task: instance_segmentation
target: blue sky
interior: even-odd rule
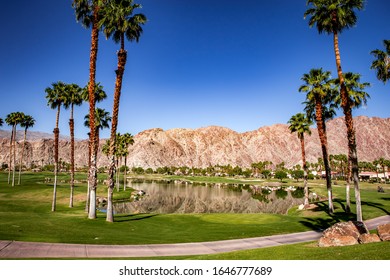
[[[311,69],[321,67],[336,75],[332,36],[319,35],[315,28],[309,28],[307,19],[302,19],[306,8],[306,0],[245,0],[241,1],[225,0],[138,0],[144,6],[140,11],[149,18],[139,43],[127,43],[128,56],[122,92],[118,131],[136,134],[149,128],[197,128],[212,125],[224,126],[239,132],[255,130],[263,126],[287,122],[291,116],[303,110],[304,94],[298,92],[302,75]],[[57,81],[84,85],[88,82],[89,66],[90,32],[75,21],[74,12],[71,7],[71,0],[61,1],[43,0],[25,1],[7,1],[2,4],[0,58],[0,117],[4,119],[7,114],[14,111],[22,111],[33,116],[36,120],[34,131],[52,132],[55,122],[55,112],[46,105],[45,88]],[[368,91],[371,96],[367,107],[355,111],[354,115],[389,117],[390,85],[384,85],[376,79],[374,71],[369,69],[373,58],[369,51],[378,48],[383,49],[382,41],[389,38],[389,22],[390,0],[367,0],[364,12],[358,12],[358,25],[340,35],[340,47],[343,70],[362,73],[362,81],[372,83]],[[116,52],[119,47],[111,40],[106,40],[101,34],[99,44],[97,79],[108,93],[108,99],[97,105],[111,112],[117,59]],[[85,138],[88,131],[82,124],[89,107],[85,104],[75,109],[76,137]],[[69,135],[68,121],[69,112],[62,109],[60,123],[60,134]],[[109,130],[104,130],[101,137],[109,137]]]

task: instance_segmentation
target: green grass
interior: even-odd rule
[[[23,174],[22,185],[12,187],[7,184],[7,173],[0,173],[0,240],[8,240],[89,244],[154,244],[211,241],[253,237],[267,236],[275,234],[298,232],[327,227],[336,222],[354,219],[354,214],[347,214],[343,211],[344,203],[344,187],[340,185],[334,186],[334,191],[336,211],[332,216],[326,213],[327,206],[326,202],[320,202],[315,210],[298,212],[296,208],[290,209],[288,215],[264,214],[169,214],[165,215],[145,214],[124,214],[115,216],[115,223],[105,223],[105,214],[99,212],[96,220],[89,220],[84,210],[85,204],[86,184],[76,184],[74,208],[69,208],[69,188],[68,183],[63,182],[59,184],[57,196],[57,212],[51,212],[51,205],[53,188],[52,183],[45,183],[44,179],[53,175],[49,173],[29,173]],[[226,254],[200,257],[201,258],[236,258],[243,259],[256,258],[265,259],[294,258],[303,259],[298,253],[302,250],[308,259],[315,259],[317,255],[321,258],[333,252],[310,245],[297,244],[290,247],[283,246],[272,248],[238,252]],[[384,185],[385,193],[377,193],[376,185],[362,184],[363,216],[367,219],[389,214],[390,204],[390,187]],[[323,181],[311,182],[311,190],[321,194],[326,193]],[[126,191],[114,192],[114,199],[122,199],[130,196],[131,189]],[[98,196],[106,196],[107,187],[99,184],[98,191]],[[58,181],[69,180],[69,174],[61,174]],[[77,174],[76,180],[85,180],[86,174]],[[288,257],[282,252],[287,250],[292,256]],[[388,254],[380,254],[379,257],[389,258]],[[364,248],[373,248],[380,245],[371,245]],[[371,256],[366,258],[376,258],[373,252]],[[276,255],[272,254],[266,250],[274,251]],[[98,179],[104,179],[104,174]],[[355,196],[352,190],[351,197]]]

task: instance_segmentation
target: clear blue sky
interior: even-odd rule
[[[336,75],[332,36],[319,35],[315,28],[309,28],[307,19],[302,19],[306,8],[306,0],[241,0],[138,0],[144,7],[140,10],[149,18],[139,43],[127,43],[128,57],[122,93],[118,131],[135,134],[149,128],[197,128],[212,125],[224,126],[240,132],[255,130],[262,126],[287,122],[292,115],[303,110],[304,94],[298,92],[302,75],[312,68],[322,67]],[[0,58],[0,116],[4,119],[7,114],[14,111],[22,111],[33,116],[37,120],[33,130],[51,133],[55,123],[55,111],[46,106],[45,89],[57,80],[84,85],[88,82],[89,66],[90,32],[77,23],[71,5],[72,0],[41,0],[6,1],[2,4]],[[368,0],[364,11],[358,13],[358,23],[356,27],[341,33],[340,46],[343,70],[362,73],[362,81],[369,82],[373,85],[368,91],[371,97],[366,108],[355,111],[354,115],[389,117],[390,84],[385,86],[376,80],[374,71],[369,69],[373,58],[369,52],[377,47],[383,49],[382,39],[390,39],[389,28],[390,0]],[[101,35],[97,69],[97,81],[101,82],[109,96],[100,106],[111,112],[115,77],[117,45],[111,40],[107,40]],[[87,129],[81,125],[88,108],[86,104],[76,109],[76,138],[86,138]],[[61,134],[69,135],[68,121],[69,112],[62,109],[60,123]],[[102,132],[102,137],[108,137],[109,130]],[[5,124],[2,129],[9,129]]]

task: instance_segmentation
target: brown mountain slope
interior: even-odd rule
[[[262,127],[257,130],[243,133],[238,133],[227,128],[213,126],[196,129],[174,129],[166,131],[157,128],[144,131],[134,136],[135,144],[129,148],[128,165],[154,168],[165,166],[184,166],[205,167],[218,164],[248,167],[254,162],[269,160],[276,164],[284,161],[288,167],[301,162],[300,144],[296,135],[289,132],[288,125],[278,124],[272,126]],[[359,161],[370,161],[382,157],[390,159],[390,119],[361,117],[356,117],[355,122]],[[25,157],[27,166],[33,161],[38,165],[53,163],[53,139],[40,139],[28,142],[28,150]],[[346,129],[342,118],[338,118],[327,123],[329,150],[330,154],[347,154]],[[306,136],[306,149],[308,162],[316,162],[321,153],[317,130],[312,128],[312,136]],[[76,166],[82,166],[87,164],[87,157],[88,151],[87,140],[76,141]],[[0,139],[0,162],[8,163],[9,139]],[[60,140],[60,157],[64,161],[69,162],[70,145],[68,141]],[[98,163],[99,167],[108,165],[107,157],[100,154]],[[101,145],[105,142],[101,140]]]

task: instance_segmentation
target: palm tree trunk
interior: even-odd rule
[[[56,203],[57,183],[58,163],[59,143],[58,145],[59,139],[59,130],[58,126],[60,114],[60,104],[58,107],[56,121],[56,126],[53,132],[54,132],[54,162],[54,181],[53,194],[52,207],[51,211],[56,211]]]
[[[11,169],[12,161],[12,149],[14,134],[14,129],[12,126],[11,134],[10,145],[9,158],[8,175],[8,184],[10,184]]]
[[[363,221],[362,214],[360,193],[359,184],[358,166],[358,162],[355,131],[353,121],[351,104],[350,104],[348,95],[347,90],[345,86],[344,79],[341,66],[341,61],[339,47],[338,37],[338,33],[334,31],[334,46],[338,76],[340,83],[340,93],[342,102],[341,103],[345,117],[345,123],[347,128],[347,132],[349,155],[349,159],[351,163],[352,175],[353,180],[354,184],[356,204],[356,217],[357,221],[361,222]]]
[[[329,213],[333,213],[334,212],[332,192],[331,177],[331,171],[329,163],[329,159],[327,143],[327,138],[324,121],[323,119],[322,104],[321,100],[317,99],[316,100],[316,120],[321,146],[323,157],[325,171],[326,177],[326,182],[328,197],[328,209]]]
[[[27,128],[26,127],[24,134],[24,138],[21,154],[20,158],[19,171],[18,181],[18,185],[20,185],[21,181],[21,173],[23,158],[23,156],[25,148],[26,136],[27,132]]]
[[[85,212],[89,213],[90,201],[90,189],[89,180],[87,180],[87,192],[86,203]],[[90,169],[91,163],[91,144],[89,140],[88,142],[88,170]],[[88,177],[89,179],[89,174]]]
[[[71,162],[70,187],[70,198],[69,207],[72,208],[73,206],[74,186],[75,165],[75,160],[74,156],[75,150],[74,131],[74,127],[73,108],[73,103],[71,106],[71,115],[69,121],[70,132],[71,142],[71,153],[70,157]]]
[[[125,68],[127,57],[127,53],[122,47],[118,52],[118,68],[116,71],[116,80],[114,96],[113,112],[112,117],[112,122],[110,138],[110,152],[111,160],[109,170],[108,202],[106,222],[114,222],[113,208],[112,201],[112,195],[114,187],[115,163],[115,141],[117,129],[118,121],[119,107],[121,91],[123,76]]]
[[[350,213],[351,209],[350,202],[350,187],[351,169],[351,164],[348,157],[348,162],[347,166],[348,170],[347,169],[346,188],[346,213]]]
[[[88,90],[89,92],[89,105],[90,127],[91,159],[91,163],[89,169],[89,179],[88,177],[90,192],[90,204],[88,216],[89,219],[96,219],[96,199],[97,177],[96,148],[97,149],[95,141],[95,87],[96,65],[98,49],[98,37],[99,33],[98,24],[99,20],[98,16],[99,10],[99,6],[97,3],[94,7],[94,13],[92,30],[91,37],[90,65],[90,69],[89,86]]]
[[[305,148],[304,137],[303,134],[301,138],[300,136],[301,148],[302,156],[304,175],[304,190],[305,194],[304,205],[306,208],[309,204],[309,193],[307,183],[307,179],[308,175],[306,159],[305,154]]]
[[[12,182],[12,186],[16,185],[15,184],[15,178],[16,162],[16,124],[14,127],[14,131],[13,148],[13,167]]]
[[[125,156],[124,163],[125,161],[124,166],[125,166],[124,173],[124,191],[126,191],[126,182],[127,178],[126,180],[127,174],[127,156]]]

